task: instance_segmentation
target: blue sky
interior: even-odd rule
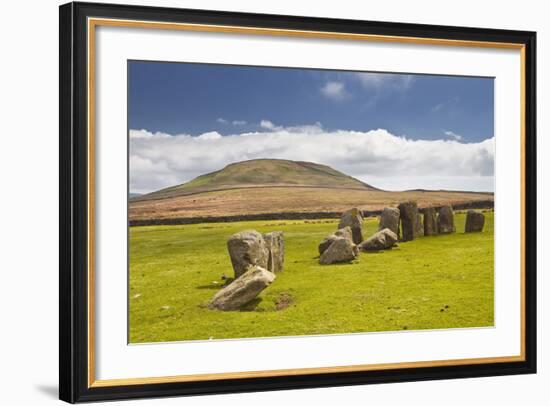
[[[466,142],[479,141],[493,136],[493,103],[494,91],[493,78],[479,78],[427,75],[373,74],[355,72],[197,64],[130,61],[129,66],[129,128],[176,134],[184,133],[194,135],[217,130],[221,135],[256,130],[261,120],[268,120],[279,125],[294,126],[321,122],[324,128],[364,131],[382,128],[396,135],[406,136],[412,139],[442,139],[457,134]]]
[[[129,105],[130,191],[144,193],[189,181],[202,174],[218,170],[230,163],[259,158],[274,158],[311,161],[327,165],[385,190],[428,189],[494,191],[494,79],[485,78],[333,71],[198,64],[133,61],[129,63]]]

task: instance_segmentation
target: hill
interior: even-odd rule
[[[328,166],[310,162],[275,159],[257,159],[229,164],[221,170],[202,175],[186,183],[178,185],[140,196],[137,200],[147,200],[163,198],[169,198],[206,192],[233,189],[260,187],[313,187],[345,189],[376,190],[375,188]]]
[[[131,224],[167,223],[174,222],[231,221],[247,219],[266,219],[332,217],[351,207],[357,207],[366,211],[376,211],[388,206],[395,206],[401,201],[411,199],[418,201],[419,206],[451,204],[455,205],[482,204],[492,204],[494,194],[470,192],[411,190],[400,192],[383,191],[325,165],[308,162],[272,159],[259,159],[230,164],[220,170],[200,176],[188,182],[134,198],[130,200],[129,218]]]

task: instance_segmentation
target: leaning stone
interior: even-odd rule
[[[423,218],[424,220],[424,236],[430,236],[438,234],[437,219],[437,214],[435,208],[429,207],[424,209],[424,214]]]
[[[359,209],[353,208],[342,214],[338,227],[339,230],[347,226],[351,228],[354,243],[357,244],[361,243],[363,241],[362,230],[363,217]]]
[[[394,232],[395,234],[399,236],[399,230],[400,212],[398,208],[392,208],[388,207],[384,208],[380,216],[379,227],[378,229],[379,231],[387,228]]]
[[[415,238],[420,237],[424,235],[423,216],[419,211],[417,207],[416,213],[415,224]]]
[[[446,234],[453,233],[456,231],[454,223],[454,214],[451,206],[442,206],[439,211],[438,215],[437,220],[438,229],[440,234]]]
[[[259,266],[251,266],[247,271],[228,285],[216,293],[210,302],[209,309],[217,309],[226,311],[238,309],[258,296],[260,292],[270,285],[275,280],[275,274]]]
[[[395,245],[398,240],[397,234],[388,228],[382,230],[377,232],[359,245],[359,249],[363,251],[375,251],[387,249],[391,249]]]
[[[328,236],[319,244],[318,249],[320,255],[322,255],[325,250],[329,248],[329,247],[336,238],[340,237],[348,239],[351,242],[353,242],[351,227],[347,226],[343,228],[338,230],[332,234]]]
[[[358,255],[358,250],[357,246],[347,239],[341,237],[337,237],[329,247],[329,248],[324,251],[319,260],[320,264],[326,265],[328,264],[343,263],[350,262],[355,259]]]
[[[482,213],[472,210],[468,210],[466,218],[465,231],[466,233],[471,232],[481,232],[483,229],[485,221],[485,217]]]
[[[278,272],[283,271],[285,250],[283,232],[281,231],[273,231],[275,232],[270,232],[263,235],[264,240],[266,244],[268,251],[268,260],[267,269],[272,272]]]
[[[410,201],[406,202],[400,203],[398,207],[400,212],[401,227],[402,235],[402,241],[409,241],[414,239],[416,234],[415,229],[417,225],[417,203],[414,201]]]
[[[229,253],[236,278],[245,273],[250,266],[259,266],[267,269],[269,252],[262,235],[258,232],[254,230],[247,230],[235,234],[231,236],[227,243]]]

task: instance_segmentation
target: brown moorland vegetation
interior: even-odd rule
[[[409,190],[397,192],[380,190],[326,166],[313,163],[282,160],[265,159],[241,162],[229,165],[219,171],[200,176],[189,182],[131,199],[129,210],[130,222],[155,220],[186,219],[200,217],[225,217],[285,213],[308,213],[312,214],[341,212],[354,206],[366,211],[376,211],[388,206],[395,206],[400,202],[406,200],[416,200],[420,208],[428,206],[455,205],[462,205],[474,202],[493,202],[493,194],[478,192]]]

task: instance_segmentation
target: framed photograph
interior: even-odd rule
[[[535,32],[531,32],[69,2],[60,11],[60,398],[68,402],[301,388],[531,373],[536,371],[536,279]]]

